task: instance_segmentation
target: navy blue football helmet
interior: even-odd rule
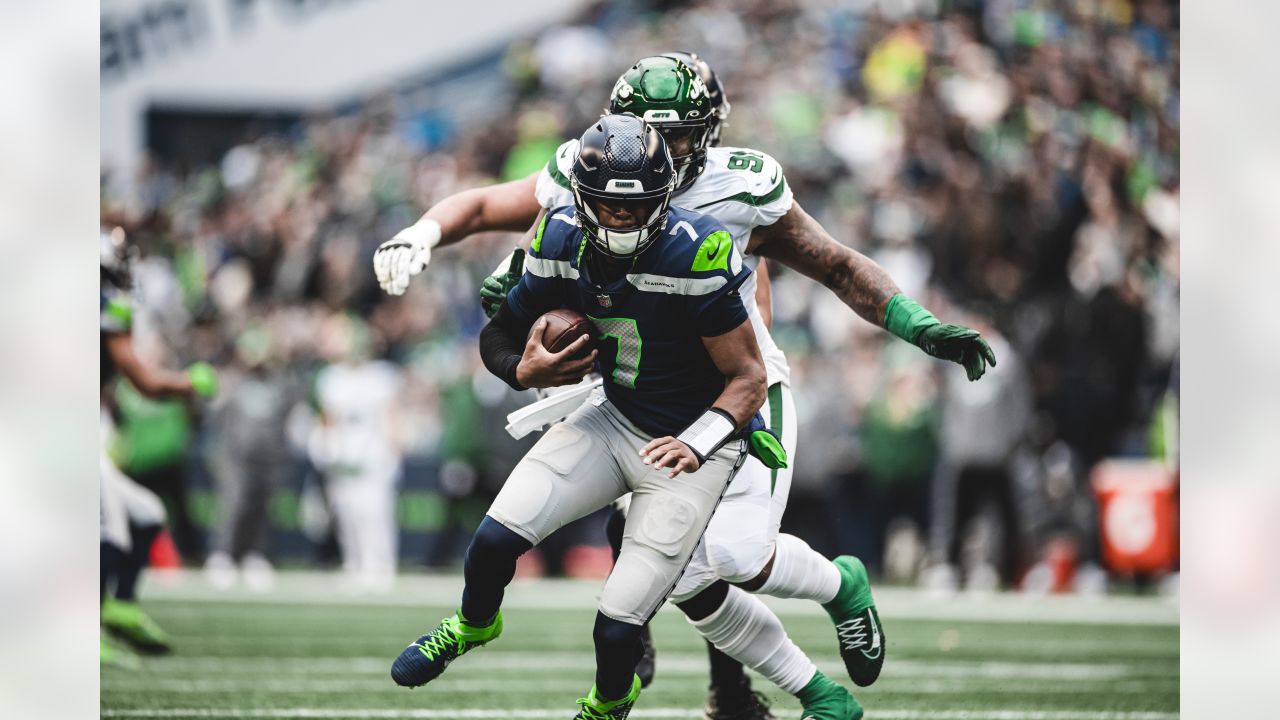
[[[570,171],[570,181],[579,222],[593,248],[609,258],[618,259],[634,258],[650,246],[666,226],[670,197],[675,188],[675,175],[670,154],[661,133],[637,117],[629,114],[604,115],[581,136],[578,155]]]

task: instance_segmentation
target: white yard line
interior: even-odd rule
[[[1029,622],[1152,625],[1177,625],[1178,603],[1165,598],[1108,596],[1095,598],[1067,596],[1029,597],[1014,593],[938,596],[914,588],[875,588],[878,609],[884,618],[945,619],[1016,623]],[[312,571],[280,571],[275,592],[254,593],[239,589],[224,593],[213,590],[198,571],[149,572],[145,597],[160,600],[214,601],[233,603],[244,602],[297,606],[333,604],[396,607],[455,607],[463,587],[460,575],[413,573],[400,575],[392,593],[376,596],[349,594],[333,590],[340,580],[336,574]],[[503,608],[562,609],[594,609],[603,581],[593,580],[541,579],[516,581],[507,589]],[[807,601],[764,598],[781,615],[825,615],[819,604]],[[679,612],[667,605],[664,612]]]
[[[970,678],[1072,681],[1096,681],[1124,679],[1148,674],[1143,663],[1019,662],[963,662],[890,659],[886,664],[894,678]],[[148,663],[149,674],[153,677],[175,672],[204,672],[285,675],[308,674],[328,672],[347,675],[389,675],[390,662],[387,658],[367,657],[321,657],[299,658],[262,657],[194,658],[170,657]],[[595,659],[593,654],[568,652],[558,653],[510,651],[486,652],[481,663],[486,672],[504,670],[533,673],[591,668]],[[707,671],[706,656],[691,654],[662,654],[659,669],[662,674],[704,676]],[[837,659],[818,659],[817,666],[825,673],[843,675],[845,666]]]
[[[139,692],[178,695],[199,695],[248,692],[297,693],[309,695],[344,695],[356,692],[397,692],[390,679],[378,677],[361,680],[277,680],[263,681],[257,678],[240,680],[113,680],[103,683],[102,690],[109,692]],[[1087,681],[1068,683],[1024,681],[1016,684],[1001,680],[889,680],[881,678],[875,688],[881,693],[923,695],[971,695],[979,691],[985,696],[1009,694],[1066,695],[1078,696],[1083,692],[1104,692],[1109,695],[1149,695],[1164,691],[1158,679],[1122,681]],[[502,680],[503,692],[516,692],[526,695],[560,695],[567,698],[582,695],[590,675],[582,679]],[[484,692],[493,690],[494,682],[481,680],[461,680],[450,682],[441,679],[434,682],[437,692]],[[697,691],[705,688],[707,679],[702,674],[695,676],[663,677],[663,690]],[[1166,682],[1177,684],[1174,677]],[[775,696],[779,691],[769,689]]]
[[[546,718],[564,718],[564,709],[530,710],[511,710],[381,709],[377,710],[318,708],[268,709],[244,709],[153,708],[149,709],[102,709],[102,718],[164,718],[174,720],[201,719],[240,719],[265,718],[270,719],[351,720],[447,720],[536,720]],[[1005,710],[959,711],[919,711],[902,709],[898,710],[872,710],[867,713],[868,720],[1176,720],[1178,713],[1161,712]],[[630,715],[635,718],[687,718],[701,715],[701,709],[686,708],[639,708]]]

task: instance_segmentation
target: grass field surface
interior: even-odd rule
[[[346,594],[336,575],[284,573],[275,592],[266,595],[213,593],[194,573],[154,578],[145,591],[145,607],[176,639],[174,655],[145,659],[141,671],[102,669],[101,706],[103,718],[565,718],[574,716],[574,700],[591,689],[594,663],[590,636],[600,581],[517,581],[507,593],[505,633],[499,640],[456,661],[441,678],[416,691],[397,687],[388,676],[391,663],[400,650],[454,609],[462,584],[457,576],[407,576],[391,594],[370,599]],[[883,673],[873,688],[857,689],[843,673],[830,621],[812,602],[770,600],[795,640],[829,676],[853,690],[873,720],[1161,720],[1178,717],[1178,634],[1176,606],[1158,598],[1030,599],[1014,596],[933,598],[914,591],[887,589],[876,591],[889,648]],[[658,650],[656,682],[642,694],[632,718],[700,718],[707,685],[707,665],[702,642],[680,614],[667,607],[652,623]],[[800,704],[753,675],[754,686],[767,694],[778,718],[799,718]]]

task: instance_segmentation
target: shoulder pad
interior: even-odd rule
[[[535,190],[535,197],[543,208],[552,208],[572,202],[569,174],[577,154],[578,140],[574,139],[561,144],[538,174]]]
[[[530,247],[530,254],[535,257],[566,260],[570,259],[578,232],[578,225],[574,206],[560,206],[549,210],[545,213]]]
[[[737,176],[741,195],[733,199],[757,206],[764,206],[779,199],[784,193],[785,179],[782,167],[773,157],[764,152],[748,148],[720,148],[726,168]]]
[[[730,232],[712,216],[675,208],[669,219],[667,232],[675,236],[675,242],[670,251],[672,270],[696,274],[721,271],[736,276],[742,269],[742,259],[735,247]]]
[[[557,184],[567,190],[570,189],[569,175],[577,154],[579,140],[571,139],[561,144],[552,158],[550,158],[546,167],[546,171]]]
[[[100,293],[100,332],[127,332],[132,326],[133,313],[132,306],[127,295],[115,293]]]

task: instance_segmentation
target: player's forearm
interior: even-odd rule
[[[764,324],[767,329],[772,329],[772,303],[771,280],[767,262],[761,259],[755,269],[756,281],[755,302]]]
[[[761,237],[756,252],[763,256],[773,258],[822,284],[833,292],[860,317],[880,327],[885,326],[885,313],[889,300],[901,290],[887,272],[872,259],[840,243],[831,236],[797,204],[777,224],[755,231]]]
[[[762,406],[766,398],[766,375],[762,363],[758,368],[754,368],[742,374],[728,378],[724,390],[712,406],[725,411],[735,420],[735,427],[739,429],[746,425]]]
[[[498,312],[481,331],[479,342],[482,362],[489,371],[515,389],[522,390],[526,388],[517,380],[517,369],[522,356],[523,342],[514,318],[504,304]]]
[[[519,231],[527,229],[537,216],[541,208],[534,194],[536,175],[519,180],[464,191],[444,199],[432,207],[419,222],[430,220],[439,223],[441,234],[439,245],[453,244],[475,233],[494,231]]]
[[[713,363],[726,380],[725,387],[712,406],[732,416],[736,428],[742,428],[763,405],[766,395],[767,374],[750,319],[745,319],[735,328],[718,336],[702,337],[703,343]]]
[[[144,364],[134,352],[131,338],[124,333],[108,338],[106,348],[113,362],[120,371],[140,393],[149,398],[157,398],[179,396],[191,394],[193,389],[191,380],[187,374],[151,368]]]

